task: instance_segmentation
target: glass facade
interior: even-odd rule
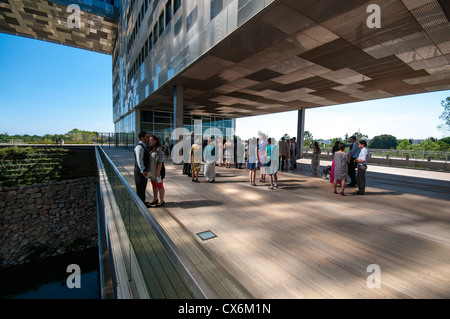
[[[173,114],[163,116],[162,112],[152,111],[159,108],[150,102],[153,93],[190,65],[255,14],[257,10],[243,12],[241,1],[233,0],[217,0],[211,1],[189,0],[123,0],[120,4],[121,8],[119,16],[118,36],[113,51],[113,119],[117,133],[144,130],[160,135],[166,139],[173,129]],[[235,121],[230,118],[226,118],[226,114],[217,112],[217,114],[185,115],[184,125],[188,130],[192,129],[194,116],[200,117],[203,122],[204,130],[213,127],[223,130],[234,127]],[[135,113],[136,107],[148,113],[141,114],[134,128],[129,117],[137,118]],[[260,0],[247,0],[245,4],[260,2]],[[267,1],[263,1],[262,9]],[[219,28],[222,32],[216,32]],[[153,114],[151,120],[149,114]]]
[[[173,112],[151,111],[142,110],[140,114],[141,121],[140,126],[140,130],[144,130],[151,135],[155,135],[159,137],[161,141],[167,142],[172,142],[173,122]],[[225,137],[228,129],[235,129],[235,119],[219,117],[184,114],[183,121],[183,127],[189,131],[194,131],[194,126],[197,122],[195,121],[201,121],[202,127],[202,134],[204,134],[208,129],[215,128],[219,129]]]
[[[116,123],[115,124],[115,132],[128,133],[134,132],[135,131],[136,123],[136,119],[134,111],[126,116]]]

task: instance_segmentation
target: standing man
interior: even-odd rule
[[[367,143],[365,140],[361,140],[358,146],[360,150],[358,158],[355,160],[355,164],[357,164],[357,179],[358,191],[354,192],[354,194],[360,195],[364,195],[365,193],[365,173],[367,169],[368,151],[366,147],[367,147]]]
[[[191,133],[190,131],[190,135],[185,141],[185,142],[184,146],[182,150],[183,154],[183,161],[184,161],[182,174],[184,175],[188,175],[188,177],[191,177],[191,160],[190,151],[194,142],[194,131],[192,131]]]
[[[357,141],[355,136],[351,136],[350,139],[351,144],[349,154],[350,158],[351,157],[350,161],[348,165],[348,176],[350,177],[351,181],[349,185],[347,186],[355,187],[357,182],[355,171],[355,160],[359,157],[360,151],[359,145]]]
[[[280,167],[280,171],[284,171],[284,167],[286,166],[286,172],[288,169],[288,165],[286,159],[287,154],[288,150],[288,147],[284,137],[285,136],[281,137],[281,142],[280,140],[279,145],[280,161],[279,159]]]
[[[150,160],[149,152],[147,148],[147,144],[149,143],[149,136],[147,132],[141,131],[138,136],[139,142],[134,149],[135,161],[134,176],[136,188],[136,192],[139,197],[146,206],[149,207],[149,203],[145,202],[146,192],[146,188],[148,179]]]
[[[293,154],[292,161],[293,169],[296,169],[297,167],[297,152],[298,146],[296,141],[296,137],[294,137],[292,138]]]

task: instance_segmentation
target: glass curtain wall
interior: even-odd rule
[[[141,111],[141,130],[146,130],[149,134],[158,136],[163,144],[167,142],[172,143],[173,119],[173,112],[151,111]],[[198,120],[202,120],[202,135],[207,130],[211,128],[218,128],[223,134],[224,137],[227,133],[227,129],[235,129],[235,119],[228,118],[192,115],[185,114],[183,120],[184,127],[189,131],[194,131],[194,121]]]

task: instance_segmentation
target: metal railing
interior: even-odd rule
[[[97,145],[113,147],[130,148],[134,148],[136,141],[135,142],[136,137],[134,132],[126,133],[117,133],[99,132],[94,141]]]
[[[112,267],[114,274],[114,289],[116,298],[146,298],[171,299],[212,298],[216,297],[188,259],[183,255],[137,195],[101,147],[96,147],[96,151],[99,173],[99,182],[101,190],[104,210],[103,225],[105,229]]]
[[[372,157],[379,158],[393,159],[406,160],[431,161],[439,161],[447,163],[450,158],[450,152],[429,151],[411,150],[380,149],[368,149]],[[321,150],[323,155],[331,155],[333,150],[325,148]],[[312,150],[305,149],[304,154],[312,154]]]

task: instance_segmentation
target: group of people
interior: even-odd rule
[[[258,169],[260,172],[259,183],[266,183],[266,177],[269,176],[268,180],[269,184],[268,189],[278,188],[278,171],[288,171],[288,169],[297,169],[297,164],[296,160],[297,150],[296,138],[288,139],[282,137],[278,144],[275,138],[267,138],[266,134],[260,132],[259,138],[253,137],[246,141],[246,145],[235,141],[234,148],[229,139],[224,145],[225,167],[229,168],[231,165],[230,160],[235,159],[235,168],[242,168],[242,164],[245,163],[245,167],[249,172],[249,182],[251,186],[256,186],[256,176]],[[219,145],[219,166],[221,166],[221,150]],[[228,154],[226,149],[234,149],[234,157],[231,150]],[[238,156],[235,154],[243,154],[245,157]]]
[[[195,140],[194,132],[191,132],[189,137],[185,141],[185,147],[180,150],[180,156],[183,156],[183,175],[191,176],[192,182],[199,182],[199,173],[201,169],[202,162],[204,161],[203,175],[209,183],[215,182],[216,172],[215,173],[216,159],[215,155],[216,147],[216,142],[211,137],[204,146],[202,138],[196,138]],[[186,154],[182,154],[184,149],[189,150]]]
[[[365,195],[365,183],[366,185],[365,173],[367,169],[367,162],[369,155],[367,148],[367,143],[364,139],[358,142],[355,136],[351,136],[350,139],[351,144],[348,154],[345,150],[345,144],[339,141],[335,143],[332,150],[333,154],[330,176],[330,181],[333,185],[334,193],[337,193],[336,187],[340,184],[341,190],[340,195],[345,195],[344,191],[346,187],[347,177],[351,178],[348,186],[353,187],[357,186],[358,189],[353,193],[357,195]]]
[[[179,155],[183,157],[183,170],[182,174],[190,177],[193,182],[199,182],[199,175],[202,163],[204,163],[203,174],[208,182],[215,182],[216,175],[215,166],[230,168],[233,163],[236,169],[240,169],[244,167],[249,170],[249,177],[250,185],[256,186],[256,171],[260,169],[261,179],[258,181],[265,184],[267,175],[269,175],[269,189],[278,188],[278,183],[277,172],[296,168],[297,146],[295,142],[295,138],[285,140],[284,136],[278,144],[274,138],[269,138],[262,132],[258,138],[253,137],[244,143],[237,137],[225,139],[220,137],[216,139],[212,138],[204,141],[200,138],[195,139],[194,132],[191,132],[189,137],[185,140],[185,144]],[[183,150],[190,150],[188,154],[183,154]]]
[[[297,145],[295,137],[291,139],[282,138],[278,143],[274,138],[268,138],[264,133],[260,133],[259,138],[254,137],[248,140],[246,146],[240,141],[229,139],[224,143],[223,138],[203,140],[194,136],[194,132],[191,132],[179,154],[183,156],[183,174],[189,176],[193,182],[199,183],[199,174],[203,163],[203,175],[208,182],[215,182],[216,176],[216,164],[229,168],[234,161],[235,168],[242,168],[242,163],[249,172],[249,182],[251,186],[256,186],[256,171],[260,170],[260,183],[266,183],[266,176],[269,175],[269,189],[278,188],[278,171],[286,171],[296,168]],[[164,159],[167,154],[164,150],[157,136],[148,134],[143,130],[139,135],[139,142],[135,149],[135,168],[134,172],[137,194],[147,207],[159,207],[165,204],[164,197],[165,193],[163,179],[165,174]],[[365,194],[365,173],[369,154],[367,148],[367,142],[363,140],[357,142],[356,137],[352,135],[349,153],[345,151],[346,145],[338,140],[332,148],[333,156],[330,175],[330,181],[333,185],[334,193],[337,193],[337,185],[341,187],[340,195],[345,195],[345,186],[358,187],[354,194],[361,195]],[[317,175],[320,164],[320,158],[321,150],[318,143],[315,142],[309,146],[313,149],[313,155],[311,163],[312,174]],[[152,202],[147,202],[145,194],[148,179],[150,179],[153,190],[153,198]],[[183,155],[183,150],[191,150]],[[347,177],[351,179],[347,186]]]
[[[136,192],[138,196],[147,207],[159,207],[164,206],[165,202],[164,199],[165,191],[163,181],[165,173],[164,160],[164,153],[159,138],[155,135],[149,136],[148,132],[143,131],[138,134],[139,142],[134,150],[135,158],[134,179],[135,177]],[[153,191],[153,200],[150,202],[146,201],[146,188],[149,179],[150,179]]]
[[[297,169],[297,150],[298,146],[295,137],[285,139],[284,135],[279,142],[280,162],[280,171],[287,171],[290,169]]]
[[[269,138],[262,132],[258,141],[255,137],[248,140],[248,145],[246,159],[246,167],[249,171],[249,181],[251,186],[256,186],[256,172],[259,167],[260,171],[260,183],[265,183],[266,175],[269,175],[269,184],[268,188],[271,189],[278,188],[278,178],[277,174],[280,167],[280,145],[277,145],[275,138]]]
[[[64,145],[64,141],[61,137],[57,137],[55,140],[56,144],[59,145]]]

